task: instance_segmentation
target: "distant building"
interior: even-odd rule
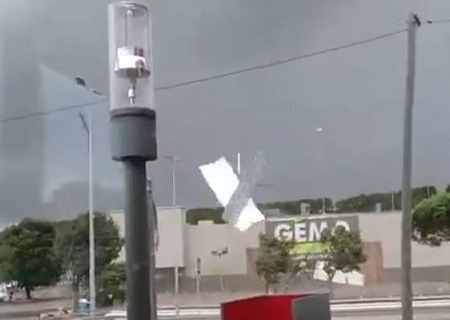
[[[279,209],[263,209],[261,210],[266,219],[277,218],[286,218],[291,217],[287,214],[286,214]]]
[[[309,215],[311,212],[311,207],[309,203],[303,202],[300,205],[300,211],[302,215]]]
[[[178,291],[178,275],[186,266],[186,248],[185,244],[186,236],[186,209],[179,207],[162,207],[157,208],[158,218],[158,223],[159,245],[156,254],[156,269],[163,273],[162,277],[167,277],[172,278],[173,282],[174,290]],[[125,217],[122,211],[114,211],[109,214],[118,228],[121,237],[126,237],[125,230]],[[125,249],[123,247],[118,261],[122,261],[126,260]]]
[[[368,260],[362,267],[361,272],[364,276],[366,284],[399,281],[401,264],[400,232],[401,228],[401,212],[312,215],[304,218],[287,216],[277,211],[266,211],[266,220],[251,227],[248,231],[243,233],[226,224],[214,224],[205,220],[197,225],[186,225],[185,220],[186,209],[179,207],[158,208],[160,245],[156,255],[156,262],[160,290],[171,291],[187,290],[195,291],[195,278],[200,272],[203,286],[217,289],[218,275],[222,275],[227,278],[228,289],[243,287],[242,291],[258,282],[254,268],[254,262],[257,256],[259,241],[258,236],[262,233],[275,234],[282,232],[299,242],[317,241],[322,227],[341,225],[360,232],[365,245],[365,249]],[[450,244],[444,244],[440,247],[430,247],[413,242],[413,280],[419,282],[449,281],[450,265]],[[121,235],[124,236],[124,217],[122,212],[110,213],[119,228]],[[226,247],[226,254],[219,256],[212,253]],[[124,253],[120,259],[125,259]]]

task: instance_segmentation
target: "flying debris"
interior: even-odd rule
[[[253,162],[253,165],[241,175],[241,182],[229,162],[223,157],[212,163],[200,166],[200,170],[209,187],[212,189],[217,199],[225,208],[223,218],[226,222],[232,225],[241,231],[246,231],[252,225],[260,221],[264,220],[264,216],[250,197],[250,192],[256,183],[256,179],[262,168],[265,162],[262,153],[258,153]]]

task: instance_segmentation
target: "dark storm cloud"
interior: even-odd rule
[[[198,166],[224,155],[233,161],[237,152],[243,153],[244,168],[259,148],[266,154],[268,163],[262,179],[275,187],[257,190],[258,200],[295,198],[325,194],[337,197],[361,192],[393,189],[400,187],[401,135],[405,66],[405,33],[397,36],[365,45],[268,69],[157,93],[159,147],[160,155],[175,154],[181,158],[178,168],[178,193],[180,203],[188,206],[213,204],[215,200],[200,175]],[[417,9],[424,16],[438,19],[450,17],[450,4],[445,2],[411,1],[403,0],[354,1],[310,0],[299,1],[251,0],[170,0],[166,1],[148,1],[153,17],[153,38],[156,85],[161,86],[240,69],[363,39],[402,28],[409,9]],[[108,91],[106,10],[107,0],[88,1],[30,0],[10,1],[0,0],[0,4],[9,3],[1,13],[2,25],[33,38],[40,61],[70,79],[75,75],[82,75],[93,86],[104,92]],[[425,26],[419,31],[415,129],[415,183],[443,183],[450,178],[446,163],[450,153],[446,147],[432,147],[445,142],[450,132],[446,119],[450,95],[448,90],[450,34],[445,26]],[[45,118],[45,142],[36,145],[45,145],[44,164],[33,166],[44,173],[38,193],[48,195],[43,203],[58,202],[58,193],[53,191],[72,181],[83,181],[86,176],[86,150],[76,111]],[[107,108],[104,104],[95,106],[95,180],[105,188],[122,188],[120,166],[111,162],[109,156]],[[58,78],[47,83],[44,95],[53,97],[52,104],[43,106],[49,109],[93,99],[78,88],[72,88],[68,81],[62,90]],[[158,205],[170,202],[171,174],[170,163],[162,158],[151,167]],[[13,150],[21,147],[14,142],[1,142],[0,150],[9,162]],[[8,190],[7,204],[2,203],[2,207],[15,208],[19,205],[13,191]],[[81,209],[83,196],[75,196],[75,191],[65,191],[65,200],[74,194],[73,206]],[[16,188],[25,188],[27,170],[21,169]],[[19,161],[24,167],[33,160],[27,157]],[[47,208],[54,215],[66,215],[59,210]],[[315,132],[317,127],[323,127],[322,133]],[[8,188],[2,179],[0,188]],[[11,112],[2,105],[2,112]]]
[[[45,131],[43,119],[34,119],[37,121],[26,121],[14,124],[4,123],[0,128],[0,179],[2,188],[0,190],[1,218],[7,221],[19,216],[34,214],[42,205],[42,198],[43,180]],[[2,71],[0,75],[0,101],[2,118],[42,111],[42,102],[40,89],[42,81],[40,65],[31,40],[16,33],[3,30],[0,40],[0,67]]]
[[[86,181],[71,181],[61,186],[52,193],[52,201],[46,204],[46,208],[48,212],[47,217],[56,219],[62,217],[73,216],[83,212],[87,212],[86,208],[88,207],[88,185]],[[108,212],[114,210],[119,210],[123,208],[123,195],[120,190],[112,188],[105,188],[97,184],[94,185],[95,203],[96,210],[102,212]]]

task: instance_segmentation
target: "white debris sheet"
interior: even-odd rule
[[[210,187],[216,196],[217,200],[226,208],[229,204],[231,199],[241,183],[238,177],[232,167],[224,157],[223,157],[212,163],[200,166],[200,170],[209,187]],[[252,225],[260,221],[264,220],[264,216],[250,197],[242,197],[242,203],[237,205],[238,208],[242,208],[242,210],[235,210],[231,215],[227,214],[223,219],[241,231],[245,231]]]

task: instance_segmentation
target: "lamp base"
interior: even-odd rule
[[[157,159],[156,121],[156,115],[155,111],[147,108],[137,107],[126,107],[121,109],[113,110],[111,112],[110,122],[112,159],[116,161],[153,161]]]

